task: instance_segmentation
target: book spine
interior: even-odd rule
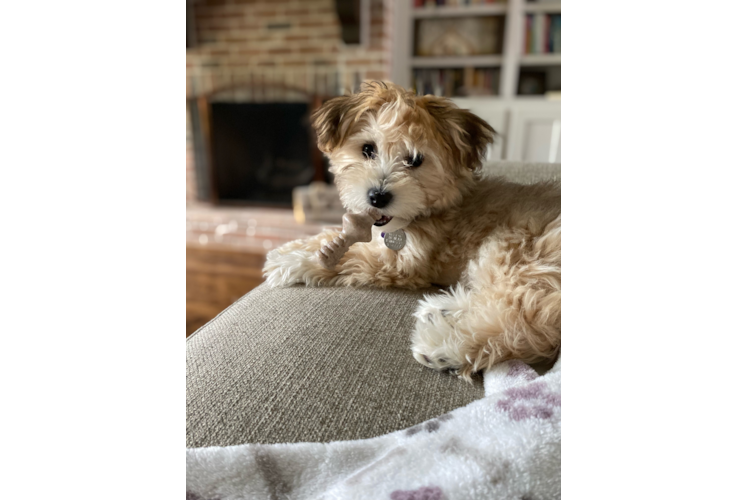
[[[529,30],[530,36],[528,53],[530,54],[534,53],[535,47],[535,37],[536,39],[535,32],[535,17],[532,13],[527,17],[529,17],[530,27],[530,32]]]
[[[561,15],[555,15],[554,18],[553,43],[553,52],[560,54],[561,52]]]
[[[525,15],[525,34],[524,53],[528,55],[531,51],[532,29],[531,15]]]
[[[465,67],[464,70],[464,78],[463,83],[465,87],[469,88],[474,86],[475,82],[475,78],[474,69],[471,67]]]
[[[535,14],[533,20],[533,53],[537,54],[542,52],[543,43],[544,27],[544,16],[541,14]]]

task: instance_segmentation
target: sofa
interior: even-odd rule
[[[187,448],[262,443],[324,442],[370,438],[416,425],[482,398],[484,392],[480,374],[470,384],[451,375],[426,368],[412,358],[408,339],[415,320],[412,316],[423,294],[440,292],[438,287],[413,291],[395,289],[308,287],[270,288],[265,283],[244,296],[187,339],[186,354],[187,395],[186,408]],[[484,165],[484,175],[500,175],[511,181],[528,184],[544,180],[560,180],[560,164],[531,164],[495,162]],[[541,373],[551,366],[547,364],[533,367]]]

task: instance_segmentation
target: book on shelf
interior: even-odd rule
[[[456,69],[416,69],[413,73],[413,88],[420,96],[429,94],[446,97],[456,97],[486,95],[499,95],[500,68],[480,68],[467,67]]]
[[[561,18],[560,14],[546,14],[538,13],[536,14],[528,14],[525,18],[525,39],[524,48],[526,54],[560,54],[561,50]]]

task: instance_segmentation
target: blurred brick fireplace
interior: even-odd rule
[[[289,209],[219,208],[220,200],[200,181],[201,137],[195,137],[192,120],[196,115],[196,101],[206,96],[219,97],[220,102],[299,102],[299,94],[284,89],[297,89],[311,96],[333,96],[354,89],[365,79],[386,79],[389,74],[388,32],[392,24],[389,18],[394,0],[368,0],[368,35],[364,46],[344,44],[335,0],[200,0],[188,3],[188,15],[192,20],[193,45],[188,48],[186,57],[187,133],[186,170],[187,242],[203,246],[229,246],[255,251],[275,247],[287,240],[302,236],[308,229],[297,228]],[[253,219],[257,227],[270,229],[262,234],[233,229],[246,226]],[[212,233],[204,224],[210,218]],[[284,231],[269,230],[284,226]]]
[[[271,203],[228,205],[216,193],[217,187],[208,152],[210,120],[205,120],[205,109],[216,103],[307,103],[310,111],[324,99],[355,89],[364,79],[387,79],[389,75],[391,17],[394,0],[362,0],[361,5],[368,8],[362,19],[368,20],[361,45],[347,45],[342,41],[343,31],[337,0],[197,0],[188,4],[188,46],[186,58],[187,124],[186,178],[187,308],[187,334],[191,332],[262,281],[261,268],[266,252],[288,241],[316,234],[322,227],[321,223],[297,223],[290,207]],[[321,155],[310,149],[315,178],[319,180]]]

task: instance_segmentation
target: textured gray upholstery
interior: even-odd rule
[[[415,320],[412,316],[423,293],[436,293],[438,289],[413,291],[368,289],[295,287],[275,289],[262,285],[245,296],[188,338],[187,346],[187,447],[196,447],[239,444],[345,440],[372,437],[414,425],[471,402],[484,395],[480,378],[472,386],[454,377],[425,368],[412,358],[409,346],[409,335]],[[560,179],[560,165],[493,163],[483,168],[487,175],[501,175],[515,182],[530,183],[548,179]]]
[[[512,182],[523,184],[531,184],[548,180],[561,180],[561,164],[537,163],[499,162],[488,162],[483,167],[483,171],[484,175],[500,176]]]
[[[480,379],[472,386],[452,376],[427,369],[410,357],[409,334],[415,320],[411,315],[424,291],[298,287],[272,289],[263,284],[242,298],[207,325],[190,337],[187,343],[187,447],[257,443],[345,440],[372,437],[419,423],[466,404],[483,395]]]

